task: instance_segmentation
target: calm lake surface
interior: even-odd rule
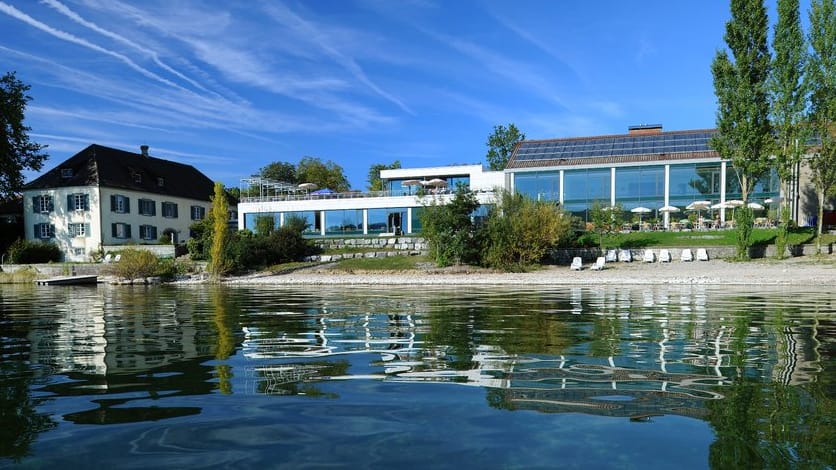
[[[831,290],[686,286],[519,289],[509,288],[286,287],[164,286],[38,287],[0,285],[0,467],[64,468],[87,467],[132,469],[214,467],[237,468],[762,468],[832,468],[836,461],[836,293]]]

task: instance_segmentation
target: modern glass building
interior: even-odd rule
[[[649,209],[665,226],[669,225],[672,212],[658,210],[671,205],[684,212],[687,206],[697,201],[706,201],[715,206],[727,206],[726,202],[741,199],[740,185],[732,164],[721,159],[718,153],[709,147],[709,141],[716,130],[697,130],[662,132],[662,125],[630,126],[628,134],[560,139],[524,141],[517,145],[506,168],[506,185],[510,190],[525,194],[535,199],[556,201],[573,214],[588,220],[590,207],[597,201],[604,206],[620,205],[627,211],[641,207]],[[780,185],[777,175],[774,171],[759,179],[747,201],[768,205],[779,197]],[[716,210],[722,222],[730,215],[731,209],[721,208]]]
[[[385,191],[337,193],[319,190],[313,191],[299,186],[253,178],[246,179],[248,187],[242,189],[242,194],[253,194],[241,198],[238,208],[238,228],[255,230],[259,218],[269,217],[276,226],[282,226],[289,217],[302,217],[307,223],[306,235],[327,237],[408,234],[415,234],[421,232],[420,213],[424,206],[435,203],[443,204],[451,200],[457,186],[462,185],[476,192],[477,198],[482,206],[475,216],[484,215],[487,206],[495,203],[495,190],[504,186],[503,172],[484,171],[482,164],[416,168],[382,170],[380,176],[384,183]]]

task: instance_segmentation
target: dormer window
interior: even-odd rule
[[[141,183],[142,181],[142,177],[140,173],[134,173],[133,175],[133,179],[135,183]]]
[[[165,183],[165,182],[164,178],[160,177],[157,178],[157,183],[159,187],[164,187]]]
[[[73,175],[73,170],[70,168],[63,168],[59,171],[61,171],[61,177],[65,179],[71,178]]]

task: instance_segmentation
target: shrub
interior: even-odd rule
[[[30,241],[18,239],[8,248],[9,262],[16,264],[39,263],[57,262],[61,260],[62,254],[58,246],[52,243],[37,241]]]
[[[474,193],[463,186],[459,185],[453,198],[449,203],[443,205],[434,200],[431,204],[424,206],[421,212],[422,236],[427,240],[430,255],[440,267],[479,260],[480,245],[471,216],[479,205]]]
[[[499,205],[490,214],[484,232],[485,249],[483,256],[483,263],[491,267],[509,270],[524,269],[528,266],[540,262],[549,251],[559,243],[560,239],[572,237],[571,217],[563,213],[552,203],[543,201],[535,201],[523,195],[504,192]]]
[[[744,260],[749,259],[749,248],[752,244],[751,239],[754,223],[753,210],[745,205],[736,209],[734,214],[735,228],[735,232],[736,255],[737,259]]]
[[[124,279],[134,279],[147,277],[156,275],[159,271],[159,260],[151,251],[136,249],[126,249],[120,252],[120,261],[113,264],[111,270],[114,275]]]

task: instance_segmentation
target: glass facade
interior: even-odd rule
[[[682,210],[692,202],[704,200],[715,202],[719,202],[721,193],[721,165],[719,161],[714,163],[671,165],[669,173],[670,182],[669,187],[669,204],[677,207]]]
[[[596,201],[602,201],[605,206],[609,205],[611,194],[611,168],[595,168],[593,169],[569,170],[564,171],[564,208],[577,215],[584,215],[587,209]]]
[[[537,172],[523,172],[514,174],[514,188],[515,192],[525,195],[534,200],[560,201],[560,196],[559,171],[539,171]]]
[[[665,174],[664,166],[649,166],[645,167],[628,167],[616,168],[615,184],[615,191],[616,201],[621,204],[626,211],[640,206],[652,209],[656,209],[664,205]]]
[[[352,235],[363,234],[363,209],[349,209],[347,210],[333,210],[325,211],[325,219],[326,235]]]
[[[393,233],[397,231],[405,231],[407,219],[407,208],[389,208],[385,209],[368,209],[368,233]]]

